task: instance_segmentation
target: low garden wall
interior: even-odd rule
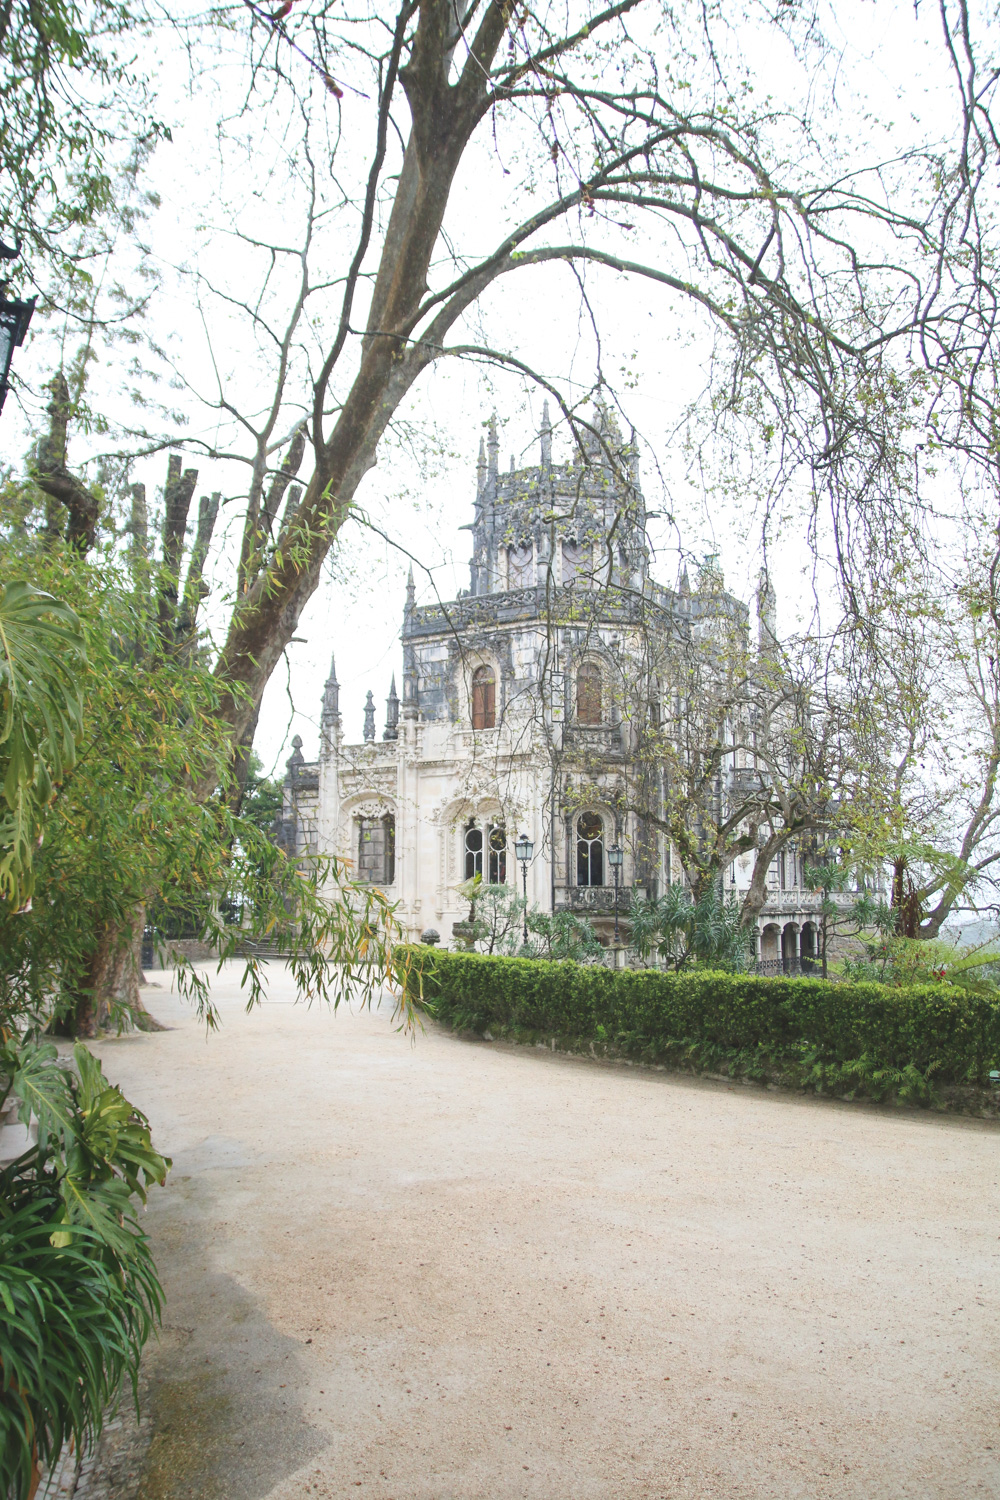
[[[865,983],[831,983],[815,978],[773,978],[699,970],[679,975],[653,970],[631,971],[536,960],[447,953],[414,945],[408,948],[410,994],[428,1005],[437,1020],[455,1029],[528,1040],[544,1037],[576,1050],[582,1045],[644,1060],[777,1079],[787,1083],[930,1102],[937,1084],[988,1086],[990,1070],[1000,1068],[1000,1003],[946,984],[900,989]]]

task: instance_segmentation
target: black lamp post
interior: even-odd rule
[[[619,892],[621,868],[623,863],[623,849],[616,843],[608,848],[608,859],[613,871],[615,892],[615,910],[614,943],[617,948],[619,944]]]
[[[526,884],[528,864],[533,857],[533,842],[528,839],[527,835],[522,833],[515,843],[514,848],[515,855],[521,867],[524,904],[523,921],[523,944],[526,949],[528,945],[527,900]]]
[[[22,346],[36,303],[36,297],[24,300],[6,296],[8,283],[0,279],[0,412],[3,407],[8,389],[9,375],[14,348]],[[20,240],[13,249],[0,242],[0,260],[13,260],[20,254]]]

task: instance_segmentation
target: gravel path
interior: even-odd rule
[[[1000,1496],[998,1414],[999,1131],[991,1123],[814,1101],[423,1033],[412,1046],[383,1013],[335,1016],[294,1005],[282,967],[273,965],[272,1003],[249,1017],[241,1012],[233,973],[215,982],[225,1028],[207,1039],[166,988],[145,993],[150,1010],[174,1029],[100,1044],[108,1073],[151,1115],[156,1143],[175,1160],[167,1189],[153,1193],[147,1220],[168,1294],[163,1334],[146,1358],[144,1425],[119,1424],[87,1487],[103,1500],[297,1500],[313,1496],[416,1500],[759,1500],[960,1500]]]

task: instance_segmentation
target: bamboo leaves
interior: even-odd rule
[[[0,808],[0,898],[19,907],[30,899],[34,884],[33,853],[55,787],[74,764],[83,711],[80,676],[87,658],[80,623],[73,611],[65,604],[19,579],[7,583],[0,593],[0,775],[3,781]]]

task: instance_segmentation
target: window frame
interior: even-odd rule
[[[593,567],[593,543],[587,540],[578,541],[572,538],[562,538],[560,546],[560,567],[562,584],[567,587],[579,584],[589,585],[592,581]],[[567,548],[571,549],[571,557],[567,559]]]
[[[487,828],[486,844],[487,864],[490,885],[507,885],[507,834],[505,825],[490,823]]]
[[[471,720],[473,730],[487,730],[496,728],[496,673],[493,667],[487,664],[482,664],[473,671],[471,685]]]
[[[355,815],[357,859],[357,882],[378,886],[391,886],[395,881],[395,813],[387,812],[379,816],[359,813]],[[377,862],[372,862],[372,855],[365,853],[366,834],[370,840],[377,828],[381,830],[381,848],[378,852]]]
[[[534,544],[530,543],[512,545],[507,548],[507,589],[528,588],[534,585]],[[519,576],[515,581],[514,575],[515,565]]]
[[[577,723],[589,727],[596,727],[604,723],[603,710],[603,676],[597,663],[590,661],[583,661],[576,670],[575,691],[576,701],[575,706]],[[586,696],[588,712],[586,717],[582,711]],[[586,683],[584,691],[580,688]],[[593,716],[596,705],[596,717]]]
[[[470,817],[463,830],[463,852],[465,879],[472,880],[478,873],[484,884],[507,885],[507,832],[504,824]]]
[[[577,814],[574,823],[574,834],[576,853],[576,887],[586,889],[603,888],[605,884],[605,820],[601,814],[591,810],[583,810]],[[594,835],[587,835],[581,826],[587,818],[596,820],[600,832]],[[595,872],[595,858],[599,863]],[[600,879],[593,878],[596,872]],[[585,870],[587,878],[582,878]]]

